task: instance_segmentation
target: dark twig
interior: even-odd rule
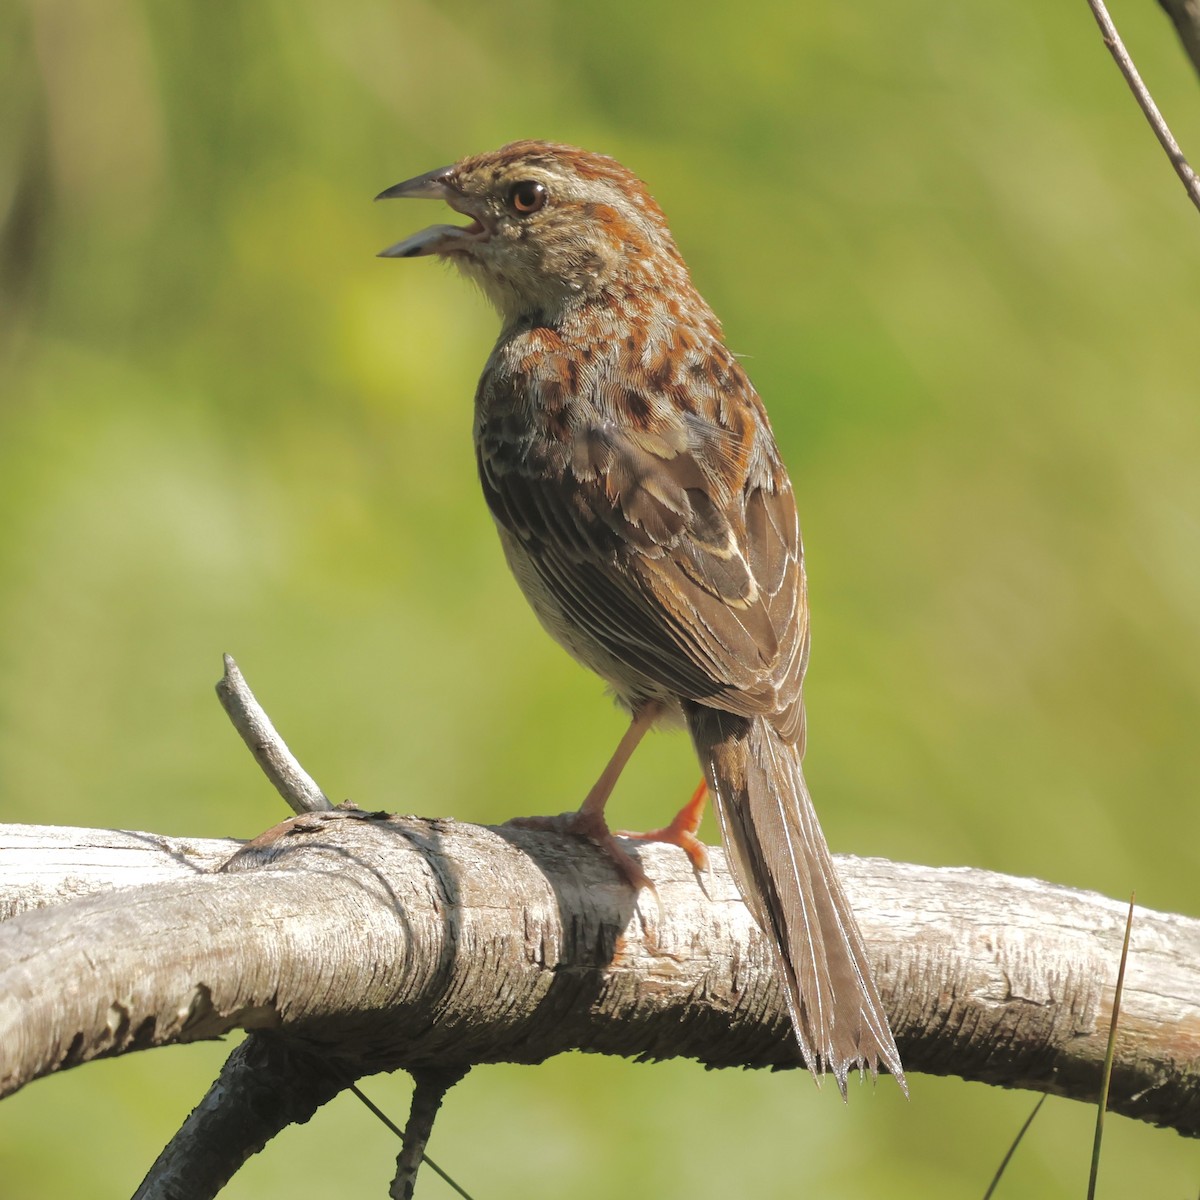
[[[424,1153],[438,1112],[447,1092],[466,1075],[469,1066],[442,1070],[416,1069],[411,1071],[415,1086],[411,1102],[409,1119],[403,1134],[403,1147],[397,1159],[397,1170],[389,1191],[392,1200],[412,1200],[417,1173],[423,1160],[461,1196],[471,1199],[448,1175],[434,1165]]]
[[[240,735],[270,781],[292,809],[298,814],[332,810],[334,806],[316,783],[304,770],[275,729],[269,718],[254,696],[232,656],[225,654],[224,658],[225,672],[216,689],[220,702]]]
[[[403,1143],[405,1139],[405,1133],[356,1085],[352,1085],[349,1089],[381,1123]],[[469,1194],[445,1171],[426,1154],[422,1153],[422,1161],[458,1194],[468,1200],[472,1200]],[[417,1100],[414,1093],[414,1105]]]
[[[1130,57],[1102,0],[1087,0],[1101,31],[1104,41],[1127,82],[1137,101],[1195,206],[1200,210],[1200,180],[1188,163]]]
[[[1135,895],[1131,894],[1114,994],[1112,1013],[1102,1076],[1087,1197],[1094,1200],[1103,1133],[1104,1119],[1107,1108],[1115,1054],[1116,1040],[1134,912]]]
[[[213,1200],[250,1156],[258,1152],[283,1129],[295,1123],[307,1122],[318,1109],[344,1090],[343,1071],[332,1068],[326,1057],[298,1039],[262,1029],[252,1032],[232,1052],[208,1092],[165,1147],[134,1194],[133,1200]]]

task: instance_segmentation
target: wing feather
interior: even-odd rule
[[[744,716],[768,715],[783,737],[794,741],[804,726],[800,692],[807,655],[808,631],[800,536],[792,492],[758,398],[750,391],[755,421],[735,430],[721,420],[721,409],[709,415],[661,413],[655,427],[628,426],[595,415],[573,423],[567,439],[508,420],[482,421],[477,431],[480,474],[491,511],[503,531],[510,558],[534,608],[561,641],[572,622],[578,633],[570,647],[623,693],[666,691]],[[523,429],[521,444],[513,444],[514,429]]]

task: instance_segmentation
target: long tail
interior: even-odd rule
[[[806,1066],[817,1078],[831,1070],[845,1095],[848,1070],[866,1067],[875,1075],[881,1062],[907,1091],[899,1055],[874,982],[858,926],[841,886],[802,774],[799,748],[784,741],[764,718],[749,719],[712,709],[688,705],[688,723],[710,787],[725,846],[743,898],[774,946],[781,976],[785,980],[791,1018]]]

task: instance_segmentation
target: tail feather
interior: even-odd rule
[[[790,1015],[805,1064],[816,1078],[831,1070],[844,1094],[849,1070],[867,1068],[875,1076],[882,1062],[907,1092],[899,1055],[876,988],[857,923],[843,891],[803,777],[799,747],[784,740],[764,718],[748,718],[690,705],[687,719],[706,774],[725,845],[742,896],[774,947],[779,971],[785,983]]]

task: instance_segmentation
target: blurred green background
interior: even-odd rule
[[[222,716],[212,692],[223,650],[234,653],[279,727],[326,790],[368,806],[483,821],[566,808],[581,799],[623,727],[600,687],[542,634],[507,574],[473,474],[470,398],[497,324],[474,291],[431,261],[381,262],[375,252],[441,214],[369,199],[395,181],[518,137],[552,137],[614,154],[649,180],[706,295],[767,400],[798,494],[808,547],[815,645],[809,680],[809,777],[834,849],[1036,876],[1197,915],[1200,835],[1200,223],[1107,56],[1084,3],[1011,5],[722,3],[585,5],[282,0],[248,5],[28,0],[0,10],[0,819],[250,837],[285,815]],[[453,1092],[430,1149],[476,1197],[979,1196],[1033,1097],[917,1076],[906,1104],[889,1083],[855,1089],[847,1107],[805,1078],[571,1057],[535,1069],[483,1068]],[[91,1066],[34,1084],[0,1109],[0,1198],[127,1195],[212,1077],[228,1048],[193,1045]],[[349,1096],[268,1147],[228,1188],[229,1197],[382,1195],[395,1148],[388,1134]],[[1194,1198],[1200,1163],[1194,1143],[1115,1118],[1109,1125],[1101,1195]],[[1003,1195],[1082,1196],[1093,1112],[1052,1100],[1019,1153]],[[1200,92],[1165,20],[1145,1],[1114,14],[1183,144],[1200,157]],[[690,793],[697,771],[684,738],[663,735],[642,748],[613,802],[617,824],[656,824]],[[368,1081],[368,1091],[398,1118],[409,1090],[403,1077]],[[430,1175],[423,1197],[451,1194]]]

